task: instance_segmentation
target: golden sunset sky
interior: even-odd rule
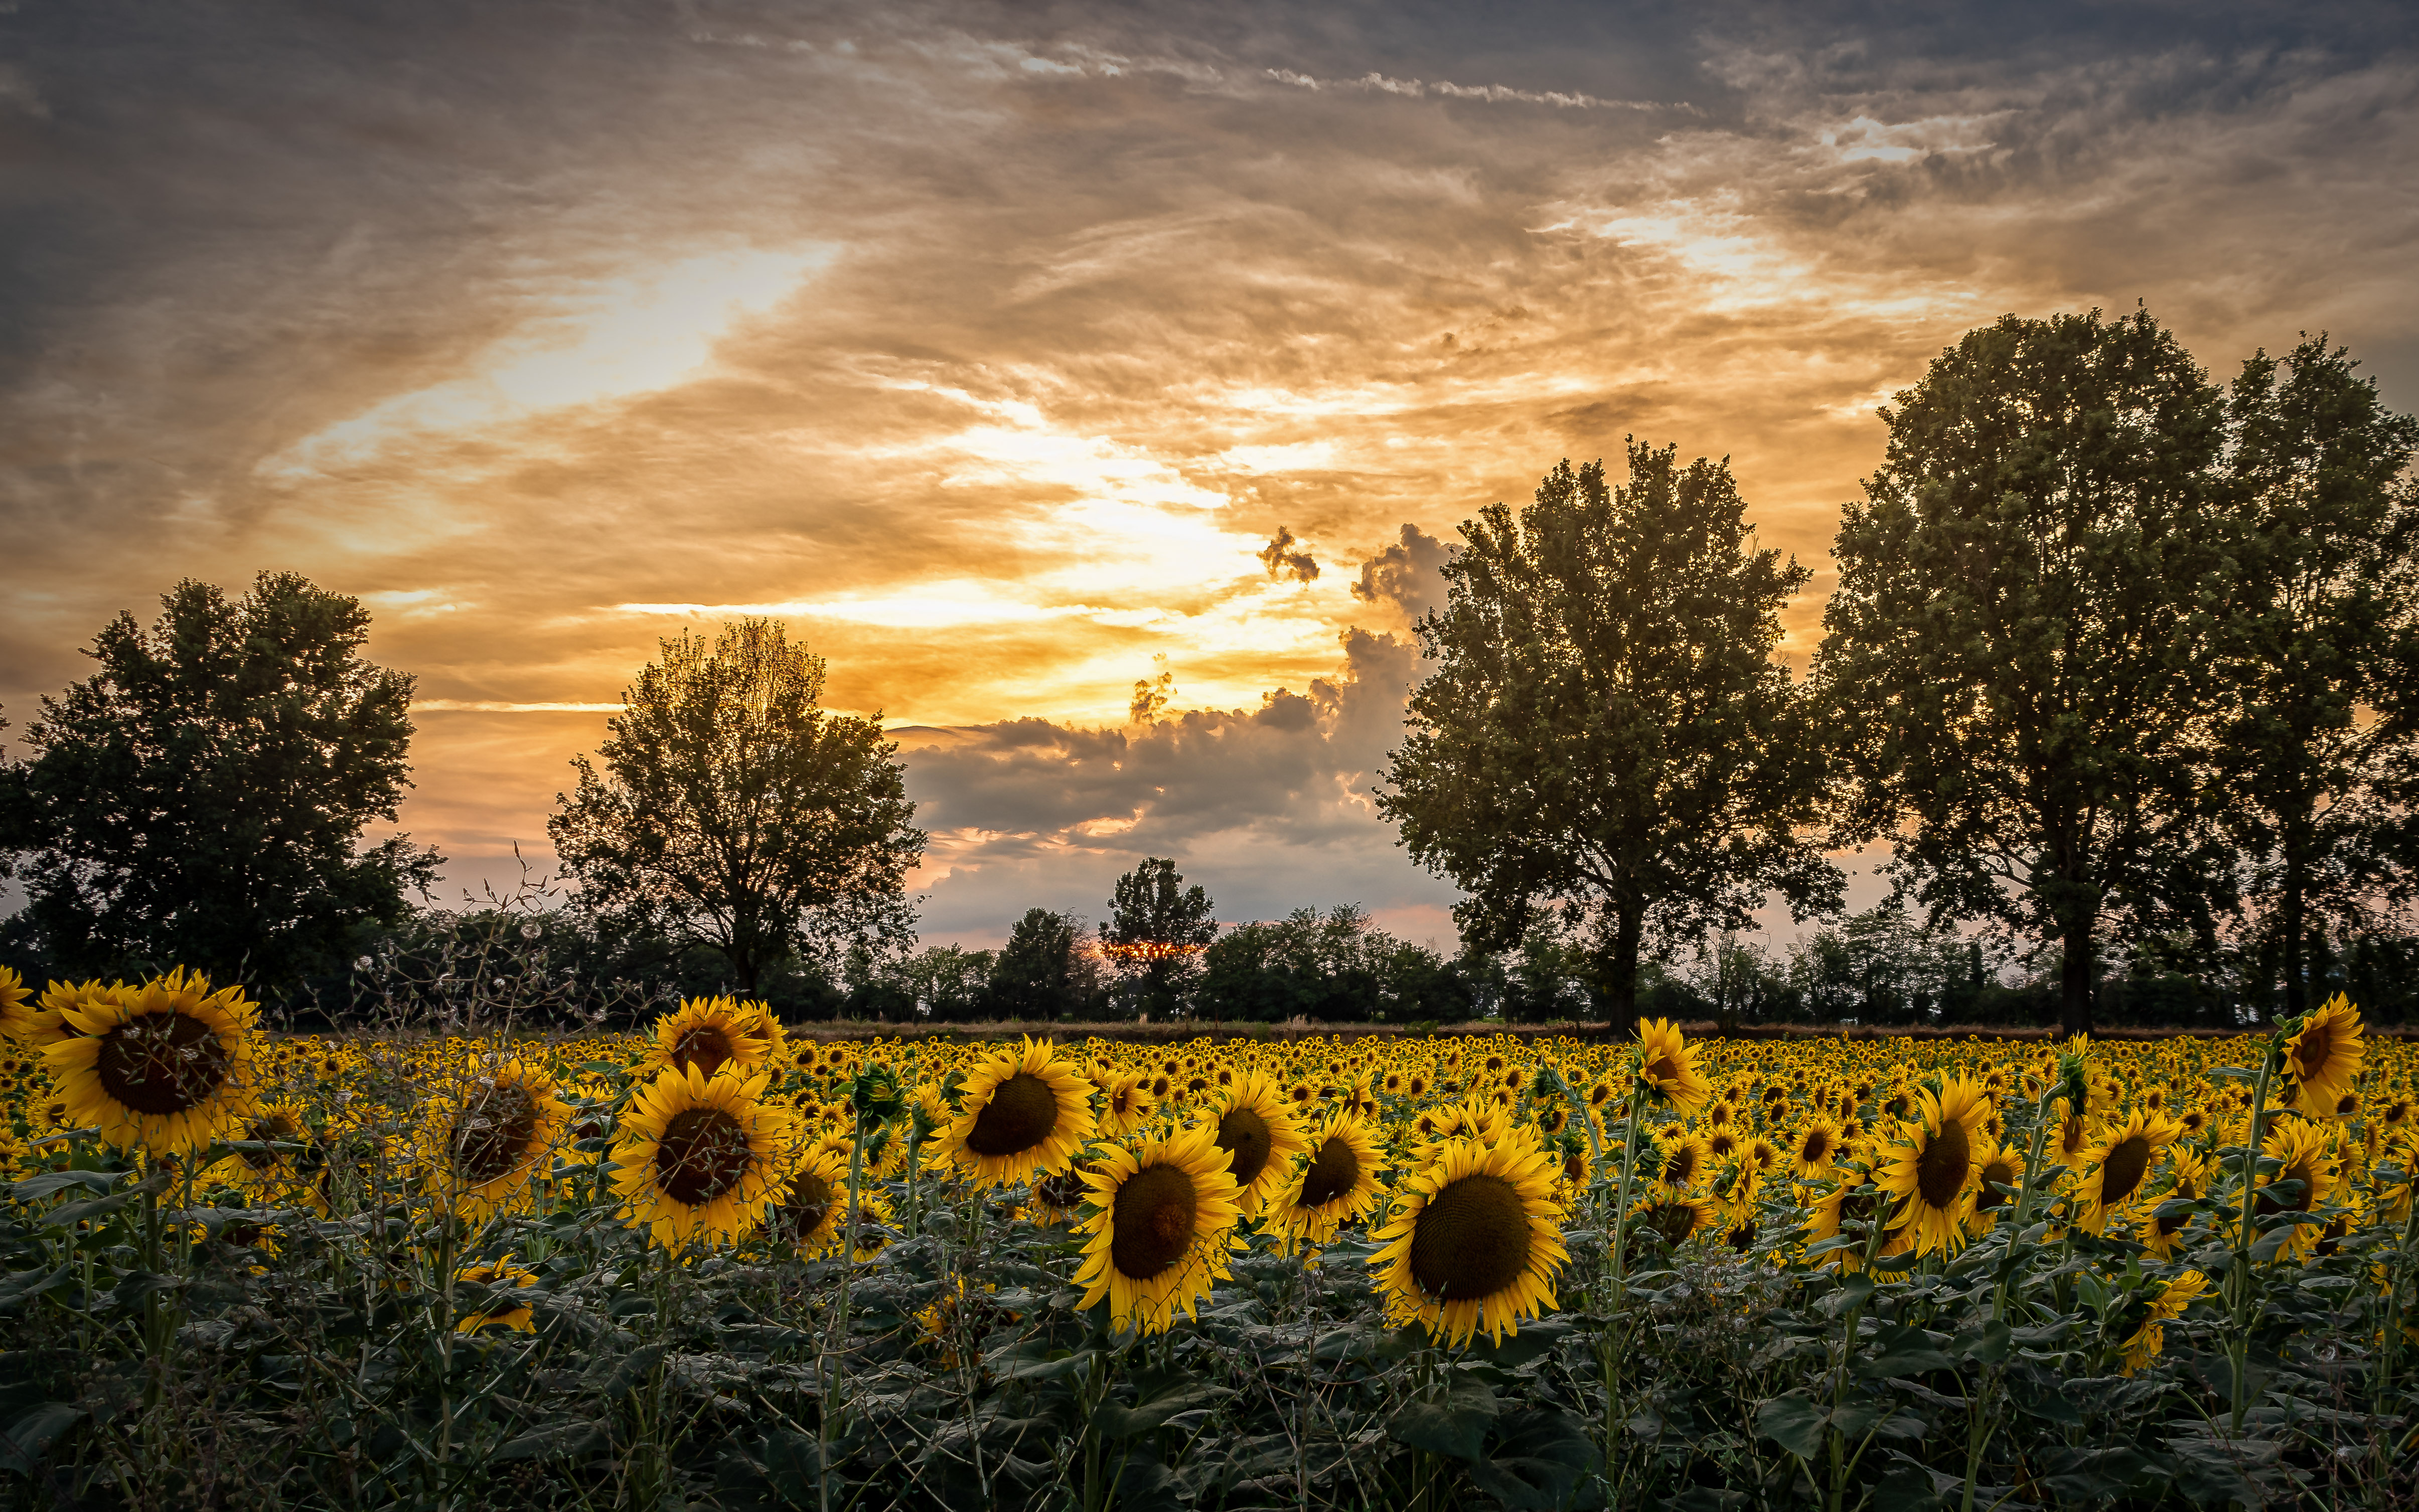
[[[2419,409],[2419,51],[2406,6],[562,5],[142,5],[31,0],[0,9],[0,526],[6,532],[0,701],[19,733],[104,622],[191,575],[238,590],[262,568],[295,568],[374,609],[373,656],[419,678],[415,783],[402,826],[445,852],[454,890],[509,874],[513,846],[544,868],[546,815],[658,637],[770,613],[830,660],[832,702],[898,727],[931,845],[925,937],[990,944],[1033,904],[1100,916],[1114,877],[1145,855],[1172,855],[1232,920],[1359,900],[1399,933],[1451,944],[1451,887],[1409,864],[1366,797],[1418,668],[1406,631],[1461,519],[1528,492],[1558,458],[1618,457],[1625,434],[1731,459],[1764,536],[1818,569],[1785,648],[1800,662],[1816,636],[1838,508],[1881,455],[1880,406],[1964,330],[2001,316],[2148,303],[2222,379],[2248,354],[2325,328],[2352,347],[2398,409]],[[1132,684],[1165,668],[1176,698],[1158,727],[1127,727]]]

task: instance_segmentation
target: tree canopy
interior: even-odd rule
[[[147,629],[123,612],[98,636],[89,653],[100,671],[44,702],[25,738],[33,759],[8,770],[0,793],[0,825],[35,932],[60,974],[115,976],[191,964],[217,979],[280,990],[341,949],[356,926],[401,922],[408,890],[433,887],[439,857],[399,834],[364,847],[363,831],[372,820],[394,821],[406,787],[413,680],[361,656],[371,621],[360,602],[289,573],[262,573],[239,598],[189,579],[162,596],[162,613]]]
[[[2242,853],[2243,913],[2288,1016],[2307,1008],[2314,956],[2325,953],[2329,935],[2365,922],[2378,907],[2409,901],[2418,844],[2411,802],[2419,774],[2419,486],[2408,473],[2419,442],[2419,420],[2384,409],[2373,381],[2356,377],[2348,351],[2308,337],[2281,360],[2261,352],[2244,363],[2227,396],[2238,593],[2223,642],[2221,724],[2213,746],[2223,819]]]
[[[1118,878],[1110,903],[1110,918],[1102,932],[1102,943],[1132,994],[1139,1011],[1167,1016],[1182,1011],[1188,991],[1202,972],[1201,954],[1217,933],[1212,903],[1202,886],[1186,887],[1172,859],[1150,857]]]
[[[1810,841],[1825,769],[1807,700],[1777,656],[1780,609],[1808,582],[1808,570],[1755,544],[1726,461],[1679,464],[1676,450],[1629,440],[1627,483],[1610,488],[1601,463],[1558,465],[1519,515],[1499,502],[1461,528],[1466,547],[1445,568],[1449,603],[1417,625],[1425,653],[1440,666],[1412,694],[1406,742],[1394,753],[1379,802],[1416,860],[1456,882],[1471,895],[1456,910],[1466,941],[1495,949],[1519,940],[1540,910],[1560,904],[1590,924],[1593,983],[1617,1026],[1633,1019],[1640,954],[1715,928],[1738,927],[1776,891],[1799,910],[1826,906],[1841,882]]]
[[[2224,439],[2224,399],[2178,342],[2145,312],[2104,321],[2097,312],[2042,319],[2009,317],[1967,334],[1882,414],[1889,431],[1885,461],[1846,512],[1835,547],[1841,579],[1827,608],[1817,674],[1847,734],[1849,783],[1841,797],[1842,838],[1889,841],[1895,878],[1935,916],[1989,919],[2052,944],[2059,951],[2064,1025],[2089,1027],[2099,932],[2114,917],[2146,929],[2180,920],[2206,932],[2228,871],[2211,848],[2199,792],[2213,709],[2213,653],[2232,586],[2211,473]]]
[[[547,827],[564,869],[578,881],[583,904],[629,927],[651,929],[677,944],[703,944],[722,951],[741,987],[750,989],[767,964],[803,951],[826,953],[854,938],[904,941],[914,927],[903,878],[920,861],[925,836],[915,827],[895,746],[883,738],[880,717],[850,717],[822,709],[826,664],[769,620],[746,620],[725,627],[712,643],[688,633],[662,642],[662,658],[641,670],[600,749],[602,774],[584,756],[575,759],[579,782]]]

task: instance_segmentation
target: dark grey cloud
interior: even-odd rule
[[[1345,633],[1339,671],[1299,692],[1278,688],[1253,710],[1194,709],[1119,729],[1086,729],[1030,717],[963,728],[901,730],[909,791],[932,839],[923,928],[928,937],[991,943],[1031,905],[1100,915],[1116,877],[1148,856],[1173,856],[1190,879],[1206,885],[1225,921],[1279,917],[1296,907],[1358,900],[1414,937],[1440,936],[1450,949],[1453,887],[1409,867],[1370,797],[1388,753],[1400,741],[1405,700],[1418,673],[1416,651],[1402,639],[1356,629]]]

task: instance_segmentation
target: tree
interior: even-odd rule
[[[1172,859],[1148,858],[1118,879],[1110,904],[1110,921],[1102,933],[1102,944],[1135,997],[1138,1010],[1168,1017],[1182,1010],[1185,994],[1200,975],[1202,952],[1217,934],[1210,900],[1198,884],[1186,889]]]
[[[1412,856],[1471,894],[1456,910],[1466,942],[1499,949],[1521,939],[1540,908],[1561,902],[1589,916],[1591,984],[1619,1029],[1634,1021],[1641,955],[1713,928],[1741,928],[1772,891],[1805,912],[1831,906],[1841,881],[1806,837],[1817,817],[1824,751],[1803,695],[1775,656],[1780,609],[1808,581],[1808,570],[1755,545],[1726,461],[1678,465],[1675,446],[1659,450],[1628,441],[1629,483],[1609,490],[1600,463],[1557,466],[1518,519],[1500,502],[1462,528],[1466,549],[1445,567],[1449,603],[1417,625],[1425,655],[1441,665],[1412,695],[1406,741],[1393,756],[1379,808],[1396,822]]]
[[[2094,939],[2108,919],[2208,925],[2215,866],[2196,798],[2211,710],[2209,642],[2226,570],[2209,493],[2222,439],[2222,399],[2178,342],[2145,312],[2105,322],[2097,311],[2040,320],[2011,316],[1965,335],[1883,415],[1889,433],[1885,461],[1846,512],[1835,547],[1841,580],[1828,607],[1816,671],[1851,739],[1841,840],[1889,839],[1895,881],[1939,918],[1980,918],[2034,934],[2060,949],[2061,1020],[2069,1033],[2089,1028],[2096,975]]]
[[[25,738],[34,759],[8,771],[0,796],[0,827],[27,892],[26,910],[56,969],[79,975],[131,974],[179,964],[269,989],[286,987],[341,948],[356,925],[399,923],[407,914],[406,887],[426,894],[441,859],[400,834],[363,849],[362,831],[372,819],[394,822],[407,778],[412,678],[362,657],[370,618],[357,599],[319,589],[299,575],[263,572],[241,598],[188,579],[162,597],[163,612],[146,631],[123,612],[97,637],[90,652],[100,671],[44,702]]]
[[[1071,1014],[1090,1017],[1102,996],[1098,960],[1086,948],[1085,927],[1075,916],[1034,907],[1018,921],[992,967],[987,995],[989,1011],[1002,1018],[1049,1020]]]
[[[605,773],[577,757],[578,788],[547,827],[565,872],[578,880],[583,905],[627,927],[653,930],[680,946],[704,945],[722,952],[742,989],[752,991],[766,965],[795,954],[827,955],[851,941],[898,946],[912,933],[913,909],[903,891],[905,873],[920,862],[925,835],[915,828],[895,745],[883,740],[880,714],[860,719],[822,709],[826,665],[768,620],[747,620],[725,627],[711,644],[688,633],[662,642],[662,659],[642,669],[599,750]]]
[[[2344,348],[2330,349],[2324,336],[2305,339],[2283,360],[2257,354],[2232,384],[2228,403],[2242,579],[2220,686],[2230,696],[2215,747],[2229,830],[2245,854],[2252,932],[2266,943],[2287,1017],[2305,1011],[2315,964],[2321,972],[2330,924],[2342,931],[2362,923],[2379,896],[2408,898],[2414,840],[2410,799],[2419,751],[2419,487],[2407,473],[2419,443],[2419,420],[2388,411]]]

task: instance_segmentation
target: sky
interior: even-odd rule
[[[1369,798],[1421,666],[1410,630],[1465,518],[1529,493],[1558,459],[1619,458],[1626,435],[1730,461],[1761,536],[1816,570],[1781,648],[1799,666],[1816,640],[1839,508],[1882,455],[1882,407],[1964,331],[2000,316],[2147,304],[2216,377],[2320,329],[2350,347],[2396,409],[2419,409],[2419,23],[2399,4],[314,4],[0,0],[0,697],[15,738],[116,612],[146,618],[182,577],[240,589],[260,570],[298,570],[373,610],[372,657],[416,676],[414,784],[400,826],[448,856],[448,896],[549,868],[545,820],[658,638],[771,614],[829,661],[831,702],[892,727],[932,844],[915,880],[927,940],[993,945],[1028,906],[1101,916],[1115,877],[1146,856],[1172,856],[1230,922],[1356,901],[1399,935],[1451,946],[1453,887],[1410,862]],[[1135,682],[1167,678],[1157,720],[1131,717]]]

